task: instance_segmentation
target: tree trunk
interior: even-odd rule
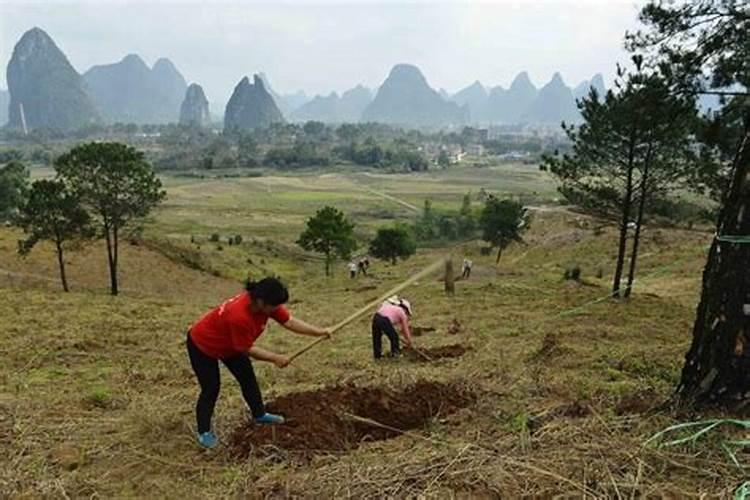
[[[330,276],[331,259],[330,254],[331,253],[326,253],[325,258],[325,275],[326,277]]]
[[[444,287],[446,295],[454,295],[455,291],[453,264],[452,258],[448,258],[445,263]]]
[[[652,145],[649,145],[641,181],[640,192],[640,197],[634,235],[629,269],[627,286],[624,291],[624,297],[628,298],[631,294],[635,273],[639,247],[640,238],[646,201],[648,193],[649,172],[651,159]]]
[[[692,343],[685,360],[677,394],[683,402],[698,405],[718,403],[730,403],[750,396],[750,306],[750,243],[735,243],[714,239],[703,274],[702,295],[697,310]],[[744,138],[735,159],[733,175],[717,225],[717,235],[722,236],[732,235],[750,237],[750,145],[750,133],[746,127]]]
[[[69,289],[66,276],[62,242],[56,239],[56,248],[59,267],[61,281],[63,288],[64,292],[69,292]]]
[[[632,204],[633,186],[633,171],[634,169],[632,157],[631,157],[628,168],[625,195],[624,196],[622,210],[622,217],[620,223],[620,228],[617,259],[613,282],[613,288],[612,295],[616,297],[620,297],[620,284],[622,277],[626,252],[628,226]]]
[[[112,295],[118,295],[118,288],[116,272],[116,263],[114,255],[113,240],[113,236],[108,226],[105,224],[105,231],[107,250],[108,264],[110,275],[110,286]]]
[[[498,250],[496,258],[496,265],[499,264],[499,260],[500,260],[502,253],[502,247],[498,247]]]

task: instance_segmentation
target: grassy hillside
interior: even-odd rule
[[[648,228],[636,288],[629,302],[605,301],[615,250],[615,231],[583,216],[557,211],[535,213],[526,245],[511,247],[496,268],[493,257],[479,255],[480,243],[420,251],[416,257],[392,267],[376,261],[370,277],[349,280],[342,265],[333,278],[323,278],[321,262],[298,253],[292,244],[307,214],[325,201],[355,213],[367,228],[385,222],[378,209],[410,217],[408,208],[352,187],[354,180],[418,206],[425,195],[457,205],[463,192],[480,185],[470,180],[361,177],[262,178],[237,180],[168,180],[169,201],[146,227],[148,244],[123,246],[123,295],[107,297],[104,249],[98,245],[70,255],[72,294],[58,293],[53,256],[43,249],[22,262],[14,254],[17,231],[0,229],[0,341],[4,360],[0,372],[0,495],[191,497],[232,496],[517,496],[588,495],[600,497],[730,495],[745,476],[723,453],[715,436],[696,447],[658,448],[644,443],[655,433],[676,422],[700,418],[661,407],[675,385],[689,341],[709,232]],[[445,297],[438,277],[422,280],[405,293],[415,307],[414,325],[433,330],[417,338],[419,348],[430,349],[458,344],[468,350],[460,357],[422,361],[412,357],[377,364],[372,361],[368,319],[364,317],[283,369],[255,363],[265,398],[309,413],[294,415],[288,426],[330,443],[354,430],[363,443],[315,450],[301,441],[289,441],[284,428],[261,435],[247,429],[239,389],[226,370],[214,423],[223,445],[216,452],[204,452],[195,445],[193,407],[198,390],[184,350],[184,330],[199,315],[237,290],[245,273],[279,272],[289,282],[294,315],[320,324],[332,324],[446,253],[475,260],[472,278],[458,283],[455,297]],[[307,342],[272,324],[258,345],[289,354]],[[430,406],[409,431],[382,420],[411,406],[420,409]],[[213,232],[244,235],[243,245],[221,248],[204,240]],[[439,383],[466,396],[467,403],[425,397]],[[562,280],[565,267],[576,264],[583,268],[583,283]],[[239,458],[231,445],[244,435],[257,436]],[[296,397],[289,395],[333,386],[340,388]],[[458,334],[447,333],[455,319],[462,327]]]

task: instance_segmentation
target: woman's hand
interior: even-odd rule
[[[284,368],[290,364],[291,360],[288,356],[287,356],[279,354],[278,353],[273,361],[273,363],[279,368]]]
[[[332,330],[331,328],[322,328],[305,322],[295,318],[289,318],[291,319],[282,325],[286,329],[299,334],[318,337],[330,337]]]
[[[319,332],[318,336],[323,337],[330,339],[332,334],[332,328],[321,328]]]

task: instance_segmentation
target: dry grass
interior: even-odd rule
[[[643,444],[656,432],[680,420],[676,413],[658,406],[671,395],[689,340],[708,234],[673,230],[647,231],[638,287],[630,302],[597,302],[577,313],[561,317],[559,313],[608,294],[607,275],[596,277],[599,266],[609,272],[614,250],[612,230],[597,235],[574,214],[537,214],[528,246],[510,249],[496,269],[492,257],[480,257],[476,243],[452,251],[474,256],[472,279],[458,282],[456,297],[446,298],[437,279],[422,280],[406,294],[415,307],[417,324],[437,328],[417,339],[425,348],[458,343],[471,348],[463,357],[427,363],[372,363],[366,317],[352,325],[333,341],[324,343],[284,370],[255,364],[266,397],[338,383],[399,387],[422,379],[467,384],[480,395],[475,404],[453,415],[387,441],[366,443],[348,454],[320,454],[307,464],[256,456],[238,464],[223,447],[210,454],[198,449],[193,440],[193,406],[197,388],[182,345],[185,327],[209,307],[237,289],[236,283],[184,268],[144,247],[128,247],[123,258],[124,294],[116,299],[105,295],[106,275],[98,253],[71,254],[72,294],[55,291],[56,270],[49,255],[40,254],[24,264],[16,261],[11,248],[17,233],[0,231],[0,268],[41,279],[0,283],[0,352],[4,361],[0,369],[0,496],[82,496],[199,497],[236,496],[371,497],[674,497],[729,496],[746,475],[730,463],[714,439],[693,447],[661,449]],[[292,308],[298,317],[325,324],[333,323],[432,260],[444,249],[426,251],[395,267],[376,263],[373,276],[353,283],[342,274],[325,280],[318,262],[288,261],[299,269],[291,280]],[[225,439],[244,419],[239,390],[225,371],[215,422],[219,435]],[[262,346],[289,353],[305,343],[273,325],[260,341]],[[571,263],[582,265],[585,285],[562,282],[562,270]],[[451,336],[445,332],[454,317],[463,325],[463,333]]]

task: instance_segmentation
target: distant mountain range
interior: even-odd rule
[[[335,91],[327,96],[317,96],[291,113],[290,118],[295,121],[306,121],[313,120],[332,123],[359,122],[363,112],[371,102],[373,98],[371,90],[361,85],[345,92],[340,97]]]
[[[238,84],[225,109],[233,113],[224,122],[234,128],[251,128],[285,120],[301,122],[311,120],[333,123],[368,121],[407,126],[449,127],[470,124],[543,124],[558,125],[562,120],[575,122],[581,119],[574,100],[586,95],[593,86],[600,94],[605,92],[603,76],[597,75],[573,88],[568,87],[558,72],[541,89],[534,86],[526,72],[520,73],[508,88],[488,87],[477,81],[452,95],[443,89],[434,90],[416,65],[397,64],[379,88],[373,91],[361,85],[339,94],[335,92],[310,98],[302,91],[282,95],[273,90],[265,73],[257,74],[252,84],[246,77]],[[130,54],[117,63],[98,65],[79,75],[50,37],[38,27],[23,34],[15,48],[7,71],[9,92],[0,91],[0,124],[8,122],[11,127],[22,128],[24,119],[28,128],[49,127],[70,130],[87,124],[104,122],[151,123],[188,123],[204,127],[210,123],[208,112],[209,106],[202,88],[196,84],[189,93],[186,80],[172,62],[165,58],[160,59],[150,68],[137,54]]]
[[[127,123],[163,123],[176,122],[179,117],[180,106],[187,89],[187,85],[183,76],[168,59],[161,58],[150,69],[138,55],[130,54],[117,63],[92,67],[82,76],[88,90],[107,121]]]
[[[445,99],[436,91],[429,86],[425,78],[416,66],[405,64],[397,64],[391,71],[387,78],[379,88],[375,97],[362,114],[362,121],[412,126],[437,126],[460,125],[468,122],[468,113],[467,109]]]

